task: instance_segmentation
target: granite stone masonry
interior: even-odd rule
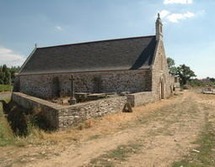
[[[133,92],[131,93],[146,91],[151,91],[151,71],[148,69],[144,70],[137,70],[117,71],[95,72],[73,73],[47,74],[27,75],[19,75],[19,85],[21,85],[19,91],[29,95],[39,97],[45,99],[49,99],[57,97],[69,96],[71,89],[71,83],[70,78],[72,74],[74,78],[74,88],[75,92],[93,93],[97,93],[106,92],[104,93],[113,92],[119,93],[122,92]]]
[[[129,102],[133,108],[134,107],[144,105],[148,103],[154,102],[155,100],[151,91],[147,91],[149,92],[141,92],[132,94],[128,94],[127,97],[128,104]]]
[[[126,103],[127,99],[125,96],[121,96],[119,97],[115,97],[99,100],[88,102],[82,103],[67,107],[62,108],[64,109],[59,110],[59,118],[58,116],[59,122],[59,128],[62,129],[79,124],[79,123],[91,118],[101,117],[101,116],[112,113],[121,112],[123,108],[125,103]]]
[[[23,107],[28,109],[34,112],[39,113],[43,116],[49,129],[54,129],[52,130],[61,129],[76,125],[86,120],[91,118],[100,117],[104,115],[117,112],[122,111],[124,105],[127,101],[127,97],[125,96],[120,96],[109,98],[93,101],[81,103],[69,106],[64,106],[57,104],[38,98],[31,96],[18,92],[13,92],[12,96],[12,100]]]

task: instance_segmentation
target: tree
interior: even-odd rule
[[[13,67],[13,66],[10,68],[8,68],[5,64],[2,66],[0,66],[0,84],[4,84],[6,85],[11,84],[12,80],[13,82],[15,78],[15,75],[20,69],[19,65],[18,67]]]
[[[176,75],[177,73],[177,67],[175,66],[175,62],[172,58],[168,57],[167,60],[168,67],[169,69],[169,73],[173,75]]]
[[[9,84],[10,80],[10,71],[8,67],[4,64],[2,67],[2,70],[1,70],[3,74],[0,76],[2,77],[1,80],[3,80],[3,84]]]
[[[215,78],[209,78],[210,81],[214,83],[215,83]]]
[[[177,66],[177,75],[179,76],[180,82],[180,83],[182,86],[187,84],[187,83],[192,77],[196,77],[195,73],[189,68],[191,67],[189,67],[184,64],[182,66],[181,64],[178,68]]]
[[[3,77],[4,79],[4,74],[1,70],[1,67],[0,70],[0,84],[4,84],[4,80]]]

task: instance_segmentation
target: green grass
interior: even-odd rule
[[[32,144],[32,142],[33,140],[33,144],[37,139],[43,139],[43,137],[44,131],[43,131],[29,123],[28,126],[28,132],[29,130],[28,136],[22,137],[24,136],[16,136],[13,132],[3,112],[2,105],[0,102],[0,147],[5,146],[11,145],[15,146],[20,147],[26,146],[28,144]],[[5,99],[7,102],[11,100],[9,99]]]
[[[1,85],[0,83],[0,92],[7,91],[11,91],[12,90],[12,86],[10,85]]]
[[[0,104],[0,146],[4,146],[9,145],[13,143],[14,143],[15,139],[12,131],[3,113],[2,107]]]
[[[118,163],[124,161],[131,155],[136,153],[140,150],[141,146],[138,142],[136,143],[131,143],[127,145],[121,145],[119,146],[115,149],[107,152],[107,153],[100,156],[91,160],[90,164],[88,164],[88,167],[111,167],[116,166],[113,164]]]
[[[190,154],[180,161],[173,163],[173,167],[214,167],[215,165],[215,130],[212,123],[208,120],[208,116],[207,113],[205,119],[206,123],[198,139],[198,140],[194,143],[199,145],[196,149],[191,151]]]

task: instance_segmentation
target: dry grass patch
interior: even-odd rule
[[[132,155],[138,153],[138,152],[142,146],[142,145],[137,142],[138,143],[131,143],[127,145],[121,145],[116,148],[116,149],[109,151],[106,153],[96,158],[92,159],[88,165],[85,166],[90,167],[99,167],[103,166],[110,167],[116,166],[113,164],[119,163],[123,161],[126,161],[127,158]]]

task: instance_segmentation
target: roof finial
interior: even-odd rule
[[[158,13],[158,19],[160,19],[160,13]]]
[[[35,43],[35,48],[37,48],[37,43]]]

